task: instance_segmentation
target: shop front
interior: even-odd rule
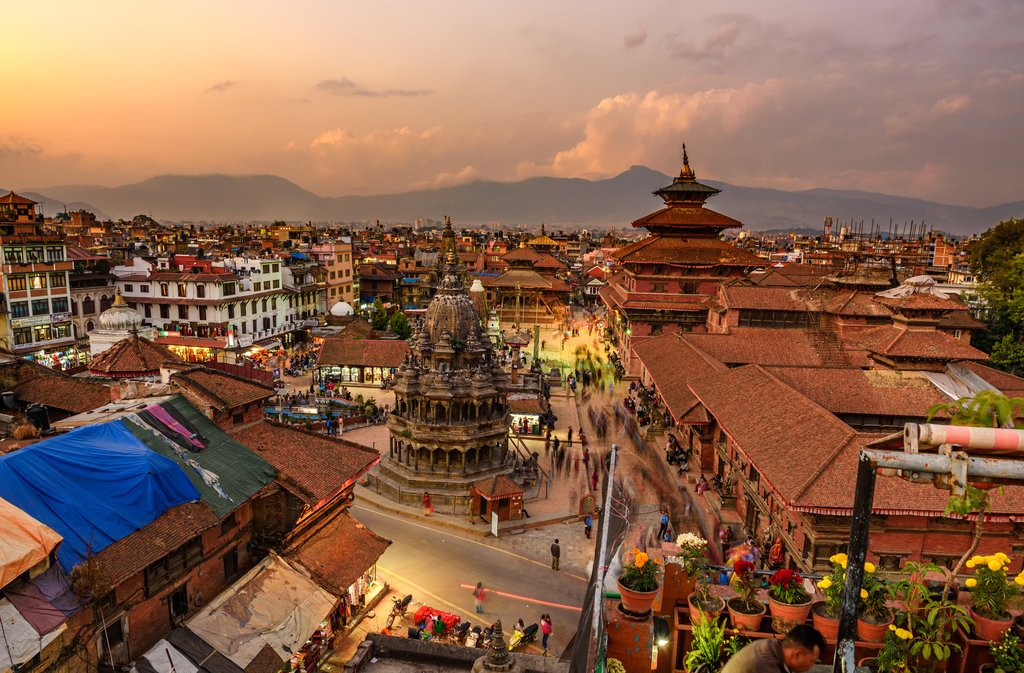
[[[55,313],[55,314],[22,318],[12,318],[10,322],[13,335],[13,351],[27,359],[52,369],[67,371],[87,364],[89,357],[88,350],[82,351],[78,348],[74,335],[69,313]]]
[[[326,390],[329,384],[341,385],[358,384],[375,385],[391,378],[396,373],[396,368],[361,366],[357,365],[345,366],[330,366],[318,367],[314,373],[314,382],[319,383],[321,391]]]
[[[217,350],[208,347],[179,345],[167,345],[168,349],[187,362],[201,363],[217,361]]]
[[[512,394],[508,400],[511,419],[511,427],[517,434],[538,436],[543,434],[543,427],[541,421],[544,411],[538,396],[532,395]]]
[[[321,391],[329,390],[331,386],[356,385],[377,385],[391,378],[409,353],[408,342],[400,340],[386,340],[335,338],[326,338],[321,345],[313,379]]]

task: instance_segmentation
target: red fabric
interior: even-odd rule
[[[446,632],[452,628],[460,621],[459,617],[450,613],[440,611],[426,605],[424,605],[415,612],[414,620],[416,624],[423,622],[428,614],[439,617],[444,623],[446,628]]]

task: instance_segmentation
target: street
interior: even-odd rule
[[[559,656],[575,632],[586,587],[585,579],[566,570],[554,571],[543,564],[495,547],[483,540],[460,537],[455,531],[434,528],[357,504],[351,510],[355,518],[375,532],[394,541],[376,567],[396,593],[414,595],[409,615],[423,603],[485,626],[501,618],[507,639],[515,622],[520,616],[527,625],[537,622],[543,612],[551,615],[553,629],[548,651]],[[479,581],[490,591],[484,602],[485,615],[475,615],[472,589]],[[391,607],[389,602],[379,606],[377,611],[382,619]]]

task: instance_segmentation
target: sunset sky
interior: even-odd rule
[[[606,177],[640,163],[669,173],[678,171],[679,143],[685,139],[700,177],[781,189],[854,188],[979,206],[1024,199],[1024,2],[1012,0],[898,0],[845,2],[644,0],[574,2],[553,0],[393,2],[189,0],[161,1],[18,0],[4,3],[0,71],[6,90],[0,105],[0,188],[38,188],[64,183],[118,185],[168,173],[273,173],[324,196],[385,193],[483,180],[517,180],[533,176]]]

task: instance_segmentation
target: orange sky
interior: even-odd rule
[[[536,175],[591,177],[613,175],[637,163],[674,173],[681,140],[687,140],[702,176],[751,186],[856,188],[978,205],[1021,199],[1024,91],[1024,2],[949,0],[843,3],[781,1],[701,3],[688,0],[488,3],[441,0],[434,2],[135,2],[54,0],[5,4],[0,70],[8,90],[0,107],[0,188],[34,188],[73,183],[117,185],[165,173],[276,173],[322,195],[392,192],[485,179],[514,180]]]

